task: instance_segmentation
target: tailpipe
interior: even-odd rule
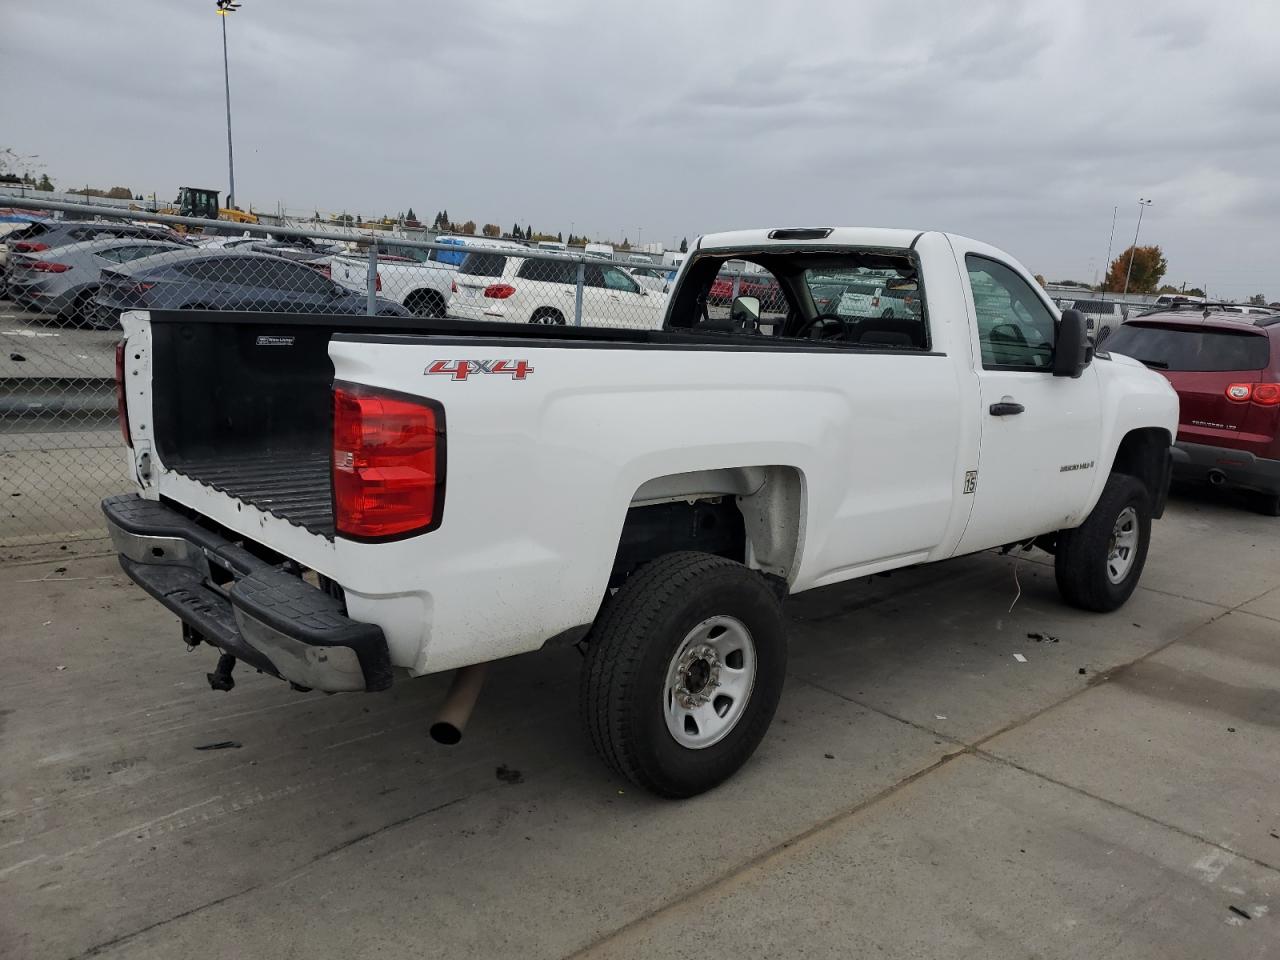
[[[1218,469],[1211,469],[1208,474],[1208,480],[1211,485],[1218,486],[1224,484],[1228,480],[1224,472]]]
[[[486,675],[487,663],[478,663],[458,669],[435,722],[431,726],[429,732],[432,739],[441,744],[454,745],[459,742],[475,705]]]

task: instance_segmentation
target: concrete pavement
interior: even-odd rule
[[[0,691],[0,957],[509,956],[685,957],[707,950],[726,956],[1259,957],[1280,951],[1280,790],[1280,523],[1212,500],[1176,498],[1157,529],[1144,585],[1121,612],[1099,618],[1060,605],[1045,556],[979,556],[807,594],[790,602],[792,662],[778,720],[751,764],[724,787],[687,803],[660,802],[611,777],[592,755],[576,724],[577,652],[551,651],[498,664],[462,745],[444,749],[425,736],[445,678],[427,678],[376,696],[297,695],[278,682],[245,674],[230,695],[207,690],[211,653],[183,651],[175,620],[126,581],[108,557],[0,567],[0,639],[8,656]],[[240,747],[198,751],[223,740]]]

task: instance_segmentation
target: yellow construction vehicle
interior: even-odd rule
[[[159,212],[208,219],[217,219],[231,222],[256,224],[260,222],[256,215],[231,208],[219,208],[219,190],[206,188],[184,186],[179,188],[179,194],[172,206]]]

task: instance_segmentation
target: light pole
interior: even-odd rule
[[[1153,202],[1149,199],[1139,198],[1139,213],[1131,254],[1126,272],[1126,277],[1122,299],[1127,299],[1127,292],[1138,240],[1143,213],[1146,207]]]
[[[1115,225],[1118,212],[1118,205],[1113,206],[1113,218],[1108,246],[1108,250],[1104,264],[1104,270],[1108,271],[1104,275],[1102,286],[1102,294],[1101,298],[1104,303],[1107,284],[1107,276],[1111,262],[1110,257],[1113,246]]]
[[[230,101],[226,30],[226,17],[240,8],[241,4],[235,0],[216,0],[216,12],[222,19],[222,38],[224,58],[224,82],[226,109],[229,178],[229,187],[227,208],[235,209],[235,190]]]

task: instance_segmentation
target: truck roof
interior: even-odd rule
[[[854,227],[780,227],[743,230],[708,234],[701,237],[694,248],[703,250],[766,246],[771,244],[802,245],[908,248],[923,231],[900,228]]]

